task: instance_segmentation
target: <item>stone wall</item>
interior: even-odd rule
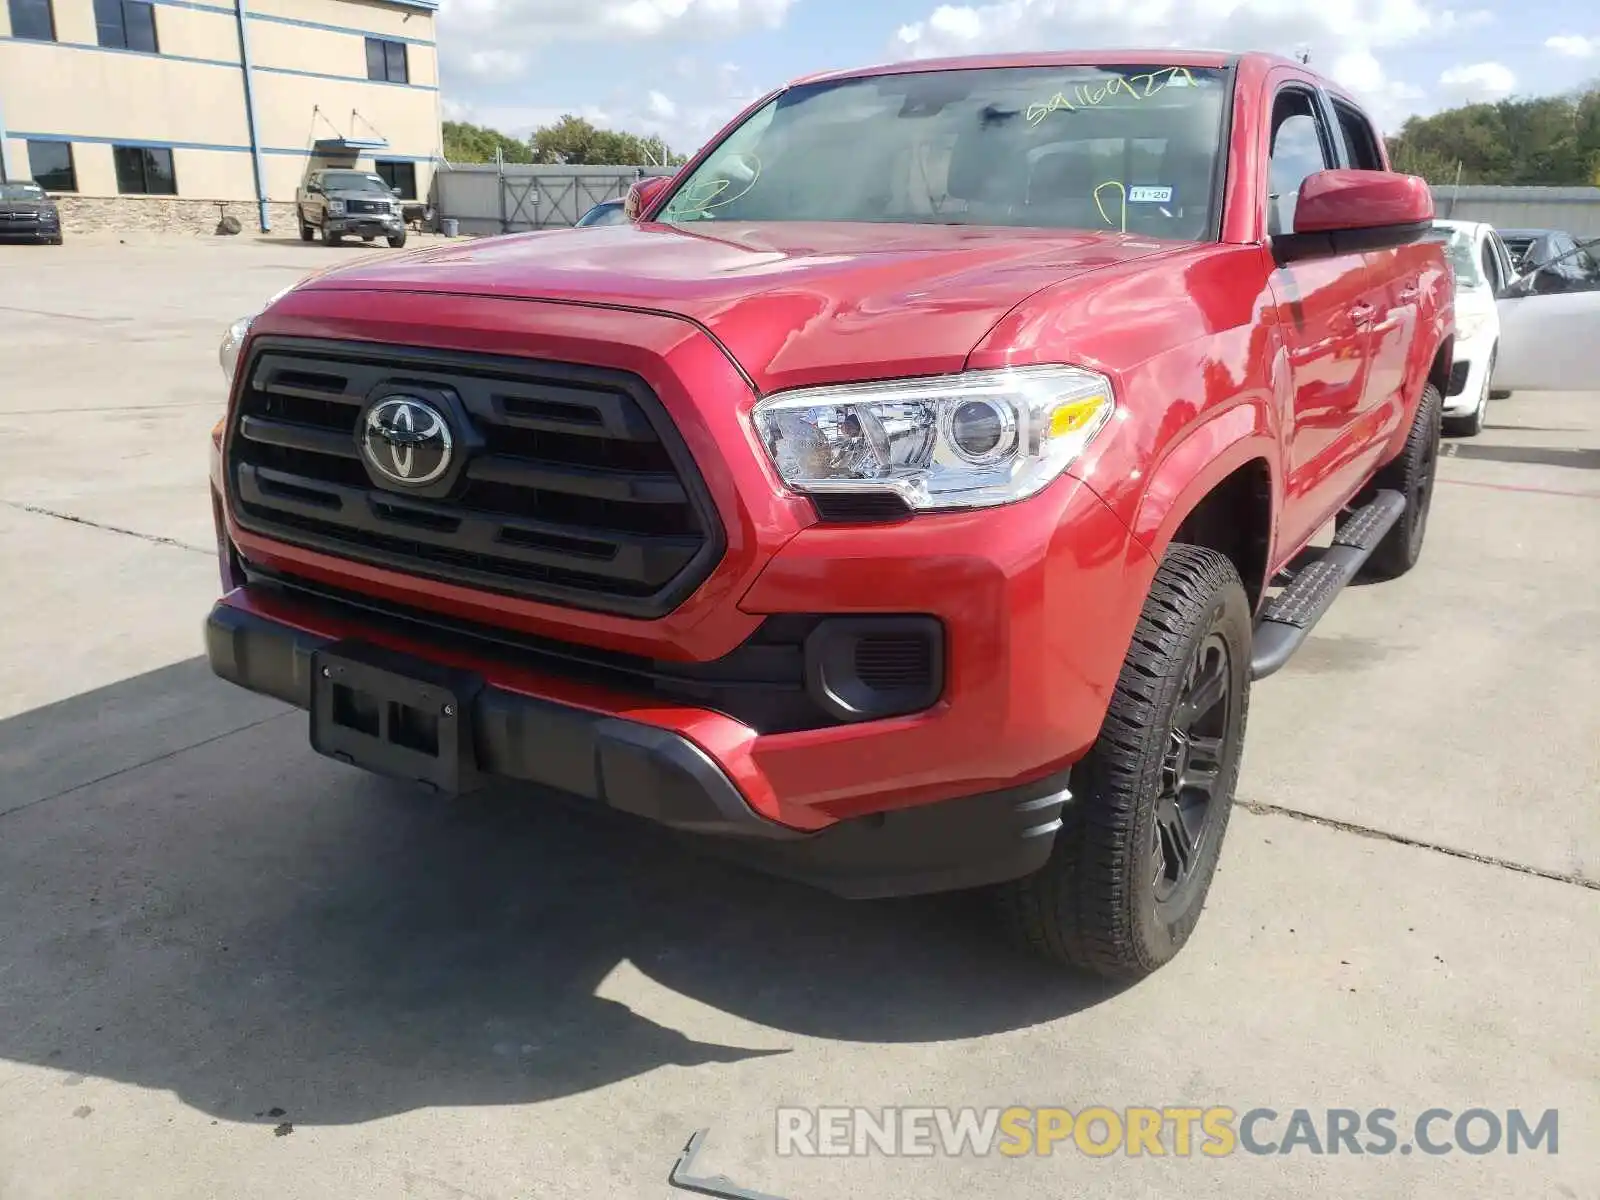
[[[111,197],[89,197],[70,195],[56,195],[65,233],[132,232],[214,236],[222,215],[231,215],[240,223],[242,235],[259,234],[259,211],[256,203],[247,201],[222,202],[168,197],[125,196]],[[268,205],[274,234],[292,234],[296,232],[294,204],[273,202]]]

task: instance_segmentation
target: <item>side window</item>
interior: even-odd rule
[[[1485,238],[1481,243],[1479,253],[1482,270],[1486,281],[1491,291],[1498,292],[1504,285],[1505,281],[1502,275],[1498,258],[1489,239]]]
[[[1309,175],[1334,166],[1328,148],[1330,143],[1311,93],[1297,88],[1282,90],[1274,100],[1268,182],[1268,236],[1293,233],[1295,209],[1301,184]]]
[[[1333,103],[1346,150],[1349,166],[1356,169],[1380,171],[1385,169],[1375,133],[1368,119],[1357,109],[1336,99]]]
[[[1511,255],[1503,242],[1495,232],[1491,230],[1486,236],[1486,246],[1497,262],[1502,285],[1508,284],[1517,274]]]

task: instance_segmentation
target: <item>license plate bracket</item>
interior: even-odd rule
[[[421,784],[441,793],[454,794],[474,790],[481,782],[474,747],[472,717],[474,700],[484,685],[480,676],[358,641],[337,641],[312,652],[313,683],[309,725],[310,744],[318,753],[364,769]]]

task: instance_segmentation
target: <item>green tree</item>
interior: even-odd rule
[[[567,113],[552,125],[535,130],[530,139],[534,162],[544,164],[597,165],[651,165],[674,166],[686,161],[684,156],[674,153],[660,137],[643,137],[630,133],[600,128],[582,118]]]
[[[455,163],[486,163],[495,161],[496,149],[500,151],[506,163],[528,163],[533,161],[532,149],[527,143],[492,129],[464,122],[446,121],[443,125],[443,152],[446,160]]]
[[[1592,86],[1573,95],[1531,98],[1510,98],[1494,103],[1476,103],[1409,120],[1388,146],[1397,169],[1421,175],[1435,183],[1454,183],[1458,164],[1462,184],[1588,185],[1600,182],[1600,88]]]

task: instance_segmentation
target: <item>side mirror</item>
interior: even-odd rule
[[[1420,240],[1430,231],[1435,213],[1433,198],[1427,182],[1417,177],[1389,172],[1339,169],[1316,172],[1302,181],[1295,210],[1293,233],[1272,238],[1274,254],[1280,263],[1312,257],[1352,253],[1402,245]]]
[[[403,199],[400,187],[394,187],[390,189],[394,197]]]
[[[638,180],[629,187],[624,203],[624,212],[629,221],[637,221],[672,181],[671,176],[653,176]]]

